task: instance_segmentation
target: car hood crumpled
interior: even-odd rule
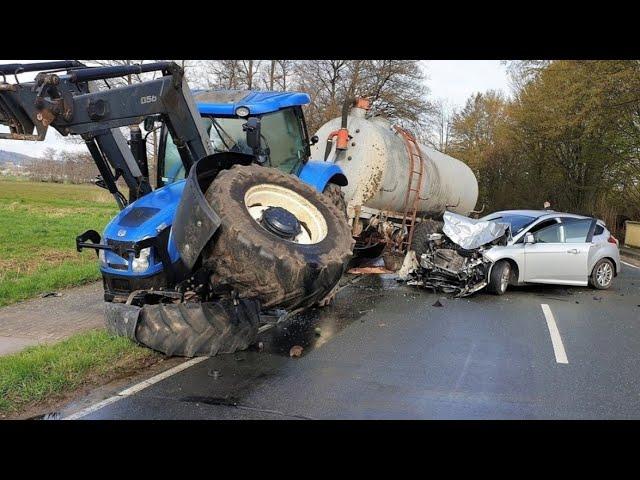
[[[461,215],[446,211],[443,216],[444,221],[443,232],[452,241],[463,248],[469,250],[478,248],[503,236],[509,227],[508,223],[501,223],[494,221],[485,221],[473,219]]]

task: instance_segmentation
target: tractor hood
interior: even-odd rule
[[[105,239],[126,242],[134,242],[156,236],[158,231],[172,224],[176,210],[184,189],[185,181],[179,181],[154,191],[145,195],[122,210],[106,227],[103,235]]]

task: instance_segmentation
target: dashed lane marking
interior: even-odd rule
[[[621,261],[621,263],[623,263],[625,265],[633,268],[640,269],[640,267],[636,265],[634,265],[630,263],[624,262],[626,261]]]
[[[547,304],[541,304],[542,310],[544,314],[550,335],[555,356],[557,363],[565,364],[569,364],[562,340],[553,315],[550,308]]]

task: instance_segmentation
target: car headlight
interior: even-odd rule
[[[134,257],[132,261],[132,270],[135,272],[142,272],[146,271],[149,267],[149,259],[151,251],[151,247],[148,247],[141,250],[138,257]]]
[[[99,249],[99,253],[98,254],[101,267],[102,266],[106,266],[107,264],[105,250],[103,249]]]

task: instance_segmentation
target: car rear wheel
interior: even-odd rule
[[[600,259],[595,265],[590,276],[589,282],[591,286],[597,289],[609,289],[612,283],[614,275],[614,267],[612,262],[608,259]]]
[[[511,265],[506,261],[502,260],[497,262],[491,269],[489,282],[487,288],[488,291],[497,295],[503,295],[506,291],[510,280],[511,272]]]

